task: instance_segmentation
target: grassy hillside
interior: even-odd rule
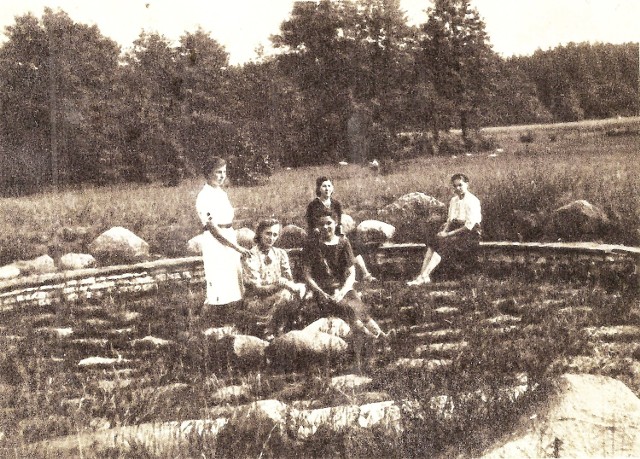
[[[638,123],[635,118],[624,122],[608,122],[536,127],[531,126],[496,129],[487,132],[499,148],[497,152],[468,153],[456,156],[420,157],[387,163],[380,175],[355,165],[317,167],[277,171],[264,186],[246,188],[229,186],[228,190],[239,225],[252,226],[259,217],[273,215],[280,217],[284,222],[302,225],[305,206],[313,197],[313,187],[316,175],[329,175],[335,179],[336,195],[347,211],[358,220],[376,217],[377,210],[405,193],[419,190],[447,202],[451,194],[447,179],[455,172],[465,172],[471,179],[470,189],[482,200],[485,224],[485,240],[517,239],[513,211],[517,209],[530,212],[550,210],[576,199],[585,199],[605,210],[614,223],[614,227],[604,242],[640,245],[640,180]],[[204,181],[192,180],[173,188],[156,185],[126,185],[40,194],[22,198],[0,200],[0,207],[3,217],[0,222],[0,264],[48,253],[55,257],[69,251],[83,251],[94,237],[112,226],[125,226],[151,243],[153,253],[168,256],[184,256],[186,241],[198,233],[199,226],[194,209],[195,198]],[[62,230],[66,227],[86,227],[81,237],[71,237]]]

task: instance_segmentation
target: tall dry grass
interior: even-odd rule
[[[278,171],[262,186],[247,188],[229,186],[228,192],[236,211],[239,226],[252,226],[260,216],[278,216],[285,222],[304,226],[305,207],[314,196],[314,184],[316,176],[327,175],[334,179],[336,187],[335,198],[341,201],[346,212],[358,219],[375,218],[379,209],[407,192],[422,191],[446,203],[450,199],[449,177],[456,172],[466,173],[471,179],[470,189],[482,200],[486,240],[517,239],[513,213],[516,209],[528,212],[548,211],[577,199],[584,199],[605,210],[615,224],[605,242],[640,245],[640,196],[638,132],[631,131],[626,135],[607,135],[607,131],[588,128],[570,130],[564,127],[555,131],[548,129],[533,131],[533,141],[525,144],[518,139],[525,132],[514,129],[491,134],[502,151],[475,153],[444,157],[421,157],[388,163],[380,175],[372,173],[369,169],[355,165],[315,167]],[[123,225],[150,242],[153,252],[167,256],[184,256],[186,241],[200,231],[193,204],[204,180],[193,179],[173,188],[156,185],[124,185],[44,193],[21,198],[0,199],[0,207],[3,217],[0,221],[0,264],[47,253],[56,256],[67,250],[82,250],[88,241],[110,227]],[[62,227],[87,226],[90,233],[80,246],[66,243],[61,235]]]

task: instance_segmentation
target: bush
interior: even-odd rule
[[[533,143],[535,139],[535,134],[531,131],[527,131],[527,132],[520,134],[519,137],[520,142],[525,143]]]

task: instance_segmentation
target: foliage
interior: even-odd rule
[[[476,117],[481,107],[486,101],[491,80],[489,71],[494,59],[484,25],[477,10],[471,8],[469,0],[436,0],[433,7],[428,10],[428,19],[422,30],[424,34],[421,45],[425,61],[429,64],[426,79],[431,82],[438,96],[451,102],[458,117],[463,137],[466,143],[469,129],[477,125]]]
[[[334,163],[343,160],[360,165],[373,159],[394,161],[414,155],[439,154],[442,133],[444,153],[456,150],[446,135],[451,128],[462,129],[464,150],[480,150],[472,132],[482,126],[624,116],[638,113],[636,44],[571,44],[525,57],[504,59],[493,52],[480,15],[467,0],[437,0],[429,10],[426,24],[410,27],[398,0],[323,0],[319,2],[296,2],[272,41],[280,53],[238,66],[230,66],[226,49],[203,30],[187,31],[176,45],[160,34],[142,32],[130,48],[123,53],[115,42],[101,35],[97,27],[74,22],[65,12],[45,8],[41,18],[31,14],[16,17],[0,47],[0,192],[4,195],[24,195],[44,189],[84,184],[104,185],[127,182],[153,182],[172,186],[199,175],[203,157],[213,154],[229,156],[230,163],[249,164],[246,175],[243,167],[236,167],[236,179],[242,183],[261,183],[277,165],[293,167]],[[399,132],[425,131],[419,147],[401,150]]]
[[[570,43],[547,51],[538,50],[531,56],[514,57],[506,61],[509,66],[525,73],[531,82],[535,84],[540,101],[553,114],[555,121],[574,121],[586,118],[588,119],[635,115],[638,111],[638,43],[629,43],[621,45],[606,44]]]

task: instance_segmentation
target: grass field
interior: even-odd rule
[[[363,289],[363,297],[382,326],[400,330],[388,347],[374,347],[361,371],[372,380],[357,391],[332,387],[333,378],[352,372],[353,359],[291,373],[278,372],[264,363],[248,366],[231,364],[223,344],[204,335],[212,320],[201,311],[203,290],[161,291],[151,297],[54,305],[28,309],[18,306],[0,311],[0,457],[65,457],[46,442],[62,436],[67,437],[67,455],[92,458],[207,457],[473,457],[495,437],[508,432],[513,420],[543,397],[557,375],[566,370],[601,373],[620,378],[640,395],[637,336],[640,331],[640,313],[635,293],[608,291],[594,283],[562,281],[535,283],[514,273],[499,280],[475,274],[454,285],[439,282],[435,288],[407,288],[402,281],[384,281]],[[332,175],[345,210],[358,220],[377,217],[377,210],[406,193],[419,190],[446,202],[450,196],[449,175],[462,171],[471,177],[471,189],[483,202],[486,239],[514,239],[513,210],[546,211],[575,199],[585,199],[603,208],[616,224],[607,241],[639,245],[640,195],[637,121],[612,131],[587,125],[496,130],[489,132],[500,150],[443,157],[421,157],[388,162],[380,175],[358,166],[331,166],[278,171],[265,185],[253,188],[229,187],[228,192],[237,210],[237,221],[249,226],[262,215],[278,215],[284,222],[302,225],[305,206],[312,197],[316,175]],[[2,262],[39,255],[82,250],[98,233],[115,225],[127,227],[151,243],[153,253],[169,256],[183,255],[186,241],[200,231],[193,207],[202,182],[195,179],[172,189],[156,185],[91,188],[1,200],[0,258]],[[82,435],[146,423],[159,427],[163,422],[213,418],[218,409],[228,409],[262,399],[274,399],[293,406],[321,408],[383,400],[418,400],[420,410],[402,413],[403,430],[346,428],[336,432],[323,432],[306,442],[292,437],[285,427],[245,418],[229,425],[216,439],[193,435],[187,445],[131,442],[78,450],[76,440]],[[397,361],[414,360],[448,360],[450,365],[434,368],[399,368]],[[620,324],[631,327],[629,332],[598,341],[591,330]],[[495,389],[512,386],[523,373],[528,381],[524,396],[516,400]],[[438,416],[429,402],[445,394],[456,409],[450,416]],[[117,362],[86,369],[78,362],[89,356],[117,358]],[[63,227],[87,227],[86,235],[76,240],[64,235]],[[241,385],[247,392],[221,399],[218,391]],[[160,339],[160,346],[142,340],[147,335]]]
[[[260,216],[276,215],[284,222],[303,226],[306,204],[314,197],[313,188],[316,176],[323,175],[334,177],[337,198],[356,220],[375,218],[379,209],[407,192],[421,191],[446,203],[451,196],[448,179],[455,172],[465,172],[471,179],[470,189],[483,201],[485,240],[518,240],[513,210],[532,212],[549,211],[573,200],[584,199],[603,209],[613,221],[612,229],[603,236],[604,242],[640,245],[640,181],[639,120],[634,119],[588,122],[581,124],[514,127],[486,130],[500,151],[469,153],[455,156],[419,157],[388,162],[379,176],[357,165],[314,167],[277,171],[265,185],[249,188],[229,186],[228,190],[239,224],[251,227]],[[200,231],[194,208],[195,198],[204,181],[191,179],[174,188],[157,185],[124,185],[39,194],[27,197],[0,199],[3,218],[0,223],[0,264],[50,253],[54,257],[69,251],[85,251],[88,243],[101,232],[113,226],[124,226],[148,241],[154,253],[167,256],[184,256],[186,241]],[[70,241],[60,235],[63,227],[87,227],[85,239]],[[521,140],[527,135],[527,144]]]
[[[386,347],[371,348],[361,374],[370,381],[352,390],[333,386],[334,377],[354,372],[351,359],[284,373],[262,364],[243,365],[227,355],[223,342],[202,334],[212,320],[200,311],[202,291],[164,291],[154,297],[103,303],[78,303],[44,307],[26,312],[19,309],[0,311],[2,323],[0,363],[0,455],[14,457],[68,457],[111,458],[168,457],[471,457],[508,428],[515,418],[544,397],[555,376],[566,370],[574,356],[593,363],[582,370],[619,376],[638,393],[640,381],[628,365],[638,354],[633,342],[614,341],[618,354],[609,354],[606,367],[598,366],[598,358],[613,348],[588,340],[583,327],[617,324],[640,325],[640,316],[630,297],[579,284],[541,282],[536,285],[516,277],[497,280],[475,276],[454,284],[441,284],[438,289],[409,289],[400,282],[383,282],[362,291],[376,318],[386,327],[396,327],[399,335]],[[320,408],[360,404],[388,400],[416,400],[419,407],[403,413],[403,433],[383,426],[369,431],[352,426],[336,432],[326,431],[302,442],[269,419],[239,417],[215,438],[193,435],[186,443],[157,439],[150,432],[142,443],[121,438],[118,445],[100,443],[89,449],[78,449],[77,437],[111,429],[144,424],[159,429],[163,422],[214,418],[253,401],[272,399],[293,407]],[[84,367],[77,364],[85,357],[123,357],[115,363]],[[449,365],[431,367],[405,367],[398,363],[408,359],[431,362],[447,360]],[[505,397],[503,389],[519,385],[524,374],[528,383],[521,398]],[[430,402],[446,395],[451,414],[444,416]],[[221,398],[220,392],[229,387],[245,387],[245,391]],[[166,343],[159,345],[137,341],[148,334]],[[67,440],[54,448],[47,441],[66,436]]]

